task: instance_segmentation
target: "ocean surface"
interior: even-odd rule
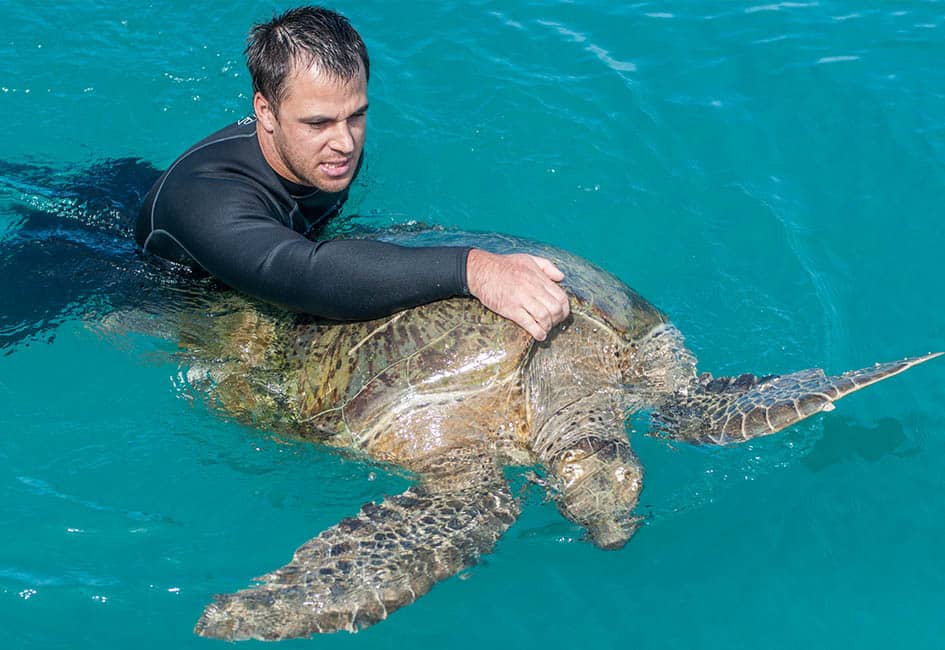
[[[379,227],[420,224],[511,233],[572,250],[616,274],[672,317],[705,370],[717,375],[781,373],[818,366],[832,373],[945,348],[945,2],[920,0],[791,2],[725,0],[644,2],[509,0],[502,2],[335,2],[363,35],[373,57],[367,159],[346,211],[351,221]],[[109,316],[151,285],[126,235],[128,218],[150,179],[191,143],[251,111],[251,87],[241,54],[248,27],[290,5],[265,2],[0,2],[0,105],[5,129],[0,156],[0,642],[4,649],[212,648],[191,630],[212,594],[244,588],[252,577],[282,565],[296,547],[369,501],[403,490],[408,481],[382,468],[222,419],[182,394],[172,342],[117,327]],[[524,500],[523,516],[480,564],[365,632],[281,643],[284,648],[907,648],[942,648],[945,624],[945,362],[940,359],[849,397],[835,409],[776,435],[733,448],[693,448],[648,438],[646,418],[631,418],[627,431],[649,473],[640,509],[648,521],[623,551],[598,551],[515,469],[508,474]]]

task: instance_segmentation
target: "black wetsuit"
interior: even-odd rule
[[[137,220],[134,236],[144,251],[203,270],[240,292],[298,311],[338,320],[368,319],[387,315],[400,309],[466,293],[466,259],[469,249],[453,247],[408,248],[369,240],[340,240],[314,241],[307,237],[340,211],[348,191],[333,194],[289,182],[278,175],[264,159],[256,135],[255,118],[245,118],[192,146],[166,170],[148,193]]]

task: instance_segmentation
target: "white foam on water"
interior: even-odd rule
[[[780,11],[781,9],[800,8],[804,8],[817,6],[820,3],[814,2],[809,3],[787,2],[781,2],[776,4],[762,5],[750,7],[744,10],[744,13],[749,14],[764,11]]]
[[[859,60],[861,57],[853,55],[843,55],[839,56],[824,57],[818,60],[816,64],[822,64],[838,62],[851,61]]]

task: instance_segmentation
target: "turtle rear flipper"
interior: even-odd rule
[[[491,551],[499,537],[517,518],[519,507],[495,464],[460,467],[457,473],[421,476],[421,483],[378,504],[368,502],[355,517],[345,519],[299,548],[290,563],[258,579],[262,584],[236,593],[216,596],[196,624],[195,631],[199,635],[230,640],[255,639],[272,640],[310,636],[315,633],[362,629],[386,618],[390,613],[422,596],[436,583],[475,563],[480,555]],[[448,467],[457,454],[469,458],[469,448],[445,459],[440,454],[436,464]]]
[[[670,437],[698,444],[731,444],[774,433],[819,412],[832,410],[834,402],[855,391],[899,373],[942,354],[934,353],[826,377],[821,369],[812,369],[781,376],[776,375],[760,378],[750,374],[733,377],[712,378],[708,373],[694,379],[684,389],[676,391],[659,404],[653,416],[654,430]]]

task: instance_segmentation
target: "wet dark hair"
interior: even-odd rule
[[[315,6],[302,6],[285,12],[268,22],[254,25],[250,32],[245,53],[255,92],[261,93],[276,109],[287,93],[287,79],[296,63],[306,67],[314,65],[342,81],[348,81],[357,77],[362,64],[367,78],[369,78],[369,60],[366,48],[360,36],[345,17],[331,10]]]

